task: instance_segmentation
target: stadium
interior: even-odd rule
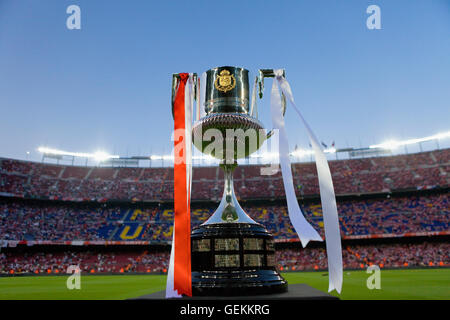
[[[304,307],[346,316],[350,309],[346,303],[336,303],[346,309],[343,314],[332,308],[318,308],[308,302],[346,300],[450,300],[450,136],[449,119],[450,45],[448,39],[450,4],[446,1],[368,0],[346,1],[148,1],[68,0],[52,1],[0,0],[0,302],[7,300],[140,300],[146,315],[160,309],[168,319],[184,317],[189,306],[225,308],[233,300],[238,311],[254,302],[255,310],[270,310],[267,320],[290,309],[303,318]],[[128,318],[133,308],[98,308],[101,312],[122,309]],[[414,308],[396,308],[403,316]],[[57,308],[43,308],[45,318]],[[218,316],[243,315],[214,313]]]
[[[173,171],[172,167],[130,167],[130,158],[115,159],[115,166],[105,159],[96,166],[85,165],[81,166],[73,165],[74,154],[43,149],[43,162],[34,162],[0,158],[0,209],[2,250],[0,254],[0,274],[6,278],[0,280],[23,281],[23,276],[32,276],[40,282],[65,273],[69,265],[79,265],[83,275],[144,275],[155,276],[161,290],[168,265],[173,224]],[[428,270],[445,282],[450,264],[448,189],[449,183],[450,148],[409,154],[368,156],[329,161],[336,191],[343,248],[343,261],[346,272],[361,276],[370,265],[377,265],[382,269],[403,273]],[[309,274],[312,278],[327,271],[327,259],[323,243],[313,243],[303,250],[288,217],[281,174],[263,177],[259,174],[262,164],[247,164],[239,167],[234,176],[236,191],[244,208],[252,218],[264,225],[275,237],[277,269],[291,277]],[[202,224],[213,212],[223,191],[223,174],[218,167],[198,165],[193,168],[192,227]],[[294,163],[292,169],[297,196],[306,217],[323,236],[323,224],[315,164],[307,161]],[[442,290],[435,288],[433,298],[448,298]],[[354,150],[336,151],[354,155]],[[65,160],[71,164],[56,164]],[[54,297],[50,290],[47,294],[49,298]],[[2,298],[9,297],[2,292]],[[369,147],[366,152],[374,152]],[[396,298],[409,298],[401,295]]]

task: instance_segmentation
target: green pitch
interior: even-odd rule
[[[166,276],[154,275],[136,275],[90,276],[81,274],[81,290],[68,290],[66,286],[67,276],[40,276],[5,278],[0,278],[0,299],[124,299],[136,297],[165,289]],[[381,290],[369,290],[366,285],[367,279],[370,275],[362,271],[345,271],[343,289],[340,299],[450,299],[450,269],[404,269],[402,270],[381,270]],[[282,274],[290,284],[299,283],[305,283],[322,291],[326,292],[328,288],[328,275],[323,272],[299,272],[297,273],[286,273]]]

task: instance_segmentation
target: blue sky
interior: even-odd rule
[[[368,145],[394,138],[403,139],[427,136],[450,129],[450,0],[386,1],[379,0],[319,1],[160,1],[0,0],[0,156],[26,158],[25,151],[32,151],[31,158],[38,159],[37,147],[42,145],[71,151],[90,152],[101,150],[121,155],[166,154],[171,150],[170,136],[173,124],[170,108],[170,94],[171,74],[178,72],[202,72],[210,68],[222,65],[242,66],[252,71],[262,68],[285,68],[297,102],[319,138],[328,144],[335,139],[337,147]],[[292,110],[288,110],[286,123],[291,145],[308,146],[306,134]],[[381,30],[367,30],[366,25],[366,7],[376,3],[381,9]],[[81,7],[82,30],[66,29],[67,7],[72,3]],[[259,106],[263,122],[270,128],[268,84],[265,98]]]

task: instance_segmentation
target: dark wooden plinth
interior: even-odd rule
[[[208,296],[186,297],[181,298],[175,300],[338,300],[338,298],[327,293],[320,291],[305,284],[293,284],[288,286],[288,290],[287,292],[264,295],[240,296]],[[134,300],[165,300],[165,291],[160,291],[152,294],[146,295],[133,299]]]

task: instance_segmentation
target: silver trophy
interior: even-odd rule
[[[258,150],[272,135],[273,131],[266,132],[264,126],[257,118],[256,109],[250,106],[256,105],[256,101],[250,101],[249,78],[249,71],[242,68],[225,66],[212,69],[206,72],[205,90],[202,98],[206,115],[193,125],[192,137],[195,147],[203,153],[220,160],[224,173],[224,191],[219,207],[207,221],[191,232],[192,264],[192,283],[193,295],[244,295],[283,292],[287,290],[287,283],[276,270],[275,253],[273,237],[266,228],[249,217],[240,205],[235,195],[233,181],[233,172],[237,165],[237,160],[245,158]],[[262,99],[264,88],[264,77],[275,77],[272,69],[259,70],[254,82],[257,93],[252,94],[255,100],[257,94]],[[179,76],[174,74],[172,84],[172,103],[174,98]],[[285,97],[282,95],[283,115],[285,110]],[[200,98],[198,93],[196,99]]]

